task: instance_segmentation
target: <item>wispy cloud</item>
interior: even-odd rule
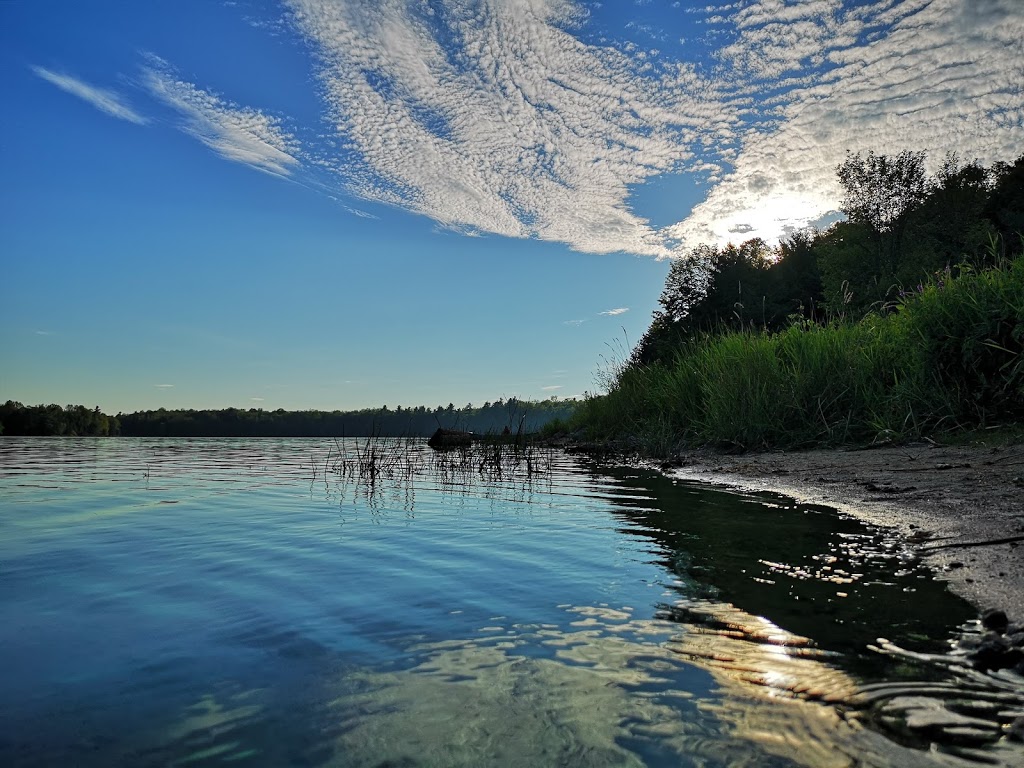
[[[358,197],[390,203],[430,216],[444,227],[558,241],[587,252],[625,251],[662,257],[671,253],[662,236],[627,204],[631,187],[655,175],[684,169],[709,147],[724,148],[737,139],[738,110],[691,65],[632,57],[617,48],[587,45],[570,33],[581,8],[566,0],[423,4],[392,0],[370,3],[290,0],[293,24],[318,50],[323,94],[344,152],[330,163],[349,190]]]
[[[37,335],[43,336],[47,336],[54,335],[54,331],[42,330],[36,330],[34,333]]]
[[[379,219],[379,217],[371,213],[355,208],[348,206],[343,206],[346,211],[356,216],[361,218],[372,219]]]
[[[548,385],[546,386],[542,386],[541,389],[543,391],[556,391],[565,387],[562,385]]]
[[[157,388],[165,389],[174,388],[175,384],[163,383],[153,385]]]
[[[64,73],[60,73],[38,66],[31,66],[32,70],[36,75],[64,91],[73,95],[87,102],[97,109],[113,117],[141,125],[147,123],[147,119],[128,106],[121,95],[114,91],[91,85],[80,79]]]
[[[629,311],[629,308],[625,307],[616,308],[600,312],[599,314],[603,316],[617,316],[625,313]]]
[[[294,136],[284,128],[280,119],[259,110],[229,102],[217,95],[179,78],[166,62],[154,56],[149,56],[150,64],[143,70],[143,83],[151,94],[184,116],[183,130],[223,157],[275,175],[288,176],[299,163],[299,145]]]
[[[587,322],[587,319],[573,319],[571,320],[562,321],[564,325],[575,326],[579,326]]]

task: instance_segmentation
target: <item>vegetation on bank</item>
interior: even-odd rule
[[[486,403],[478,408],[470,403],[460,409],[451,404],[430,409],[424,406],[369,409],[350,411],[297,411],[250,409],[167,410],[161,409],[108,416],[97,408],[91,411],[81,406],[70,405],[65,408],[57,405],[26,406],[11,400],[0,407],[0,434],[19,435],[221,437],[356,437],[369,436],[392,437],[427,437],[440,427],[487,433],[500,433],[507,427],[512,433],[537,431],[551,421],[570,417],[577,404],[575,400],[524,401],[513,397]]]
[[[25,406],[18,402],[9,400],[0,406],[0,435],[41,435],[109,436],[119,434],[119,419],[101,412],[99,408],[89,409],[81,405],[68,405],[64,407],[55,404],[47,405]]]
[[[710,445],[740,449],[803,446],[907,438],[946,431],[1020,422],[1024,416],[1024,261],[1024,158],[988,169],[948,158],[934,178],[924,176],[924,153],[904,153],[895,158],[851,155],[837,170],[846,193],[843,208],[848,218],[824,231],[798,233],[773,250],[758,240],[720,249],[703,246],[672,266],[652,325],[630,357],[608,372],[608,394],[585,400],[572,423],[595,439],[632,439],[646,452],[662,456],[684,447]]]

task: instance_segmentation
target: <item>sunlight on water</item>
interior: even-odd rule
[[[440,454],[406,441],[45,439],[0,439],[0,765],[670,766],[880,766],[1018,764],[1022,752],[1000,737],[1000,720],[976,720],[970,745],[901,730],[900,702],[951,698],[951,690],[1005,712],[1024,705],[1011,688],[937,663],[971,611],[886,534],[826,510],[771,496],[738,496],[678,483],[641,469],[614,467],[555,452],[514,453],[495,448]]]

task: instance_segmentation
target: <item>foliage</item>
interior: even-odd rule
[[[905,327],[910,343],[921,350],[922,363],[934,376],[953,404],[952,414],[958,421],[986,426],[993,422],[1017,421],[1024,417],[1024,257],[1019,256],[1011,263],[981,271],[965,268],[955,278],[950,272],[938,273],[903,303],[897,322]]]
[[[622,366],[609,394],[584,401],[574,421],[596,439],[635,437],[651,453],[665,455],[680,447],[709,444],[738,448],[790,447],[915,436],[944,429],[1024,416],[1024,258],[986,270],[963,269],[959,274],[942,272],[905,297],[890,315],[871,314],[857,322],[814,323],[806,319],[778,332],[747,328],[697,336],[680,343],[672,360]]]
[[[946,156],[932,177],[925,173],[925,152],[903,152],[893,157],[871,153],[850,155],[836,170],[844,192],[842,208],[847,218],[822,231],[798,231],[772,249],[759,239],[722,247],[701,245],[672,264],[650,327],[632,357],[637,364],[670,361],[681,344],[697,335],[741,328],[779,330],[795,319],[856,319],[871,311],[889,311],[900,292],[921,284],[931,273],[947,268],[992,266],[996,257],[1010,257],[1021,252],[1019,233],[1024,231],[1024,155],[1012,164],[998,163],[987,169],[976,161],[964,163],[953,153]]]
[[[98,407],[91,410],[81,405],[70,405],[63,407],[53,404],[49,405],[25,406],[19,402],[9,400],[0,407],[0,434],[15,436],[40,436],[55,435],[78,436],[104,436],[119,434],[119,422],[117,418],[102,413]]]
[[[354,411],[296,411],[228,408],[219,410],[165,410],[143,411],[120,416],[122,434],[133,436],[247,436],[259,437],[282,436],[339,437],[371,436],[388,437],[430,436],[438,427],[461,429],[483,433],[499,433],[507,427],[511,432],[538,430],[553,419],[570,417],[576,406],[576,400],[523,401],[513,397],[475,407],[470,404],[458,409],[452,403],[432,409],[423,406],[369,409]]]

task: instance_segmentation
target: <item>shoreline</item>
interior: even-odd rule
[[[737,490],[776,492],[805,502],[830,506],[874,525],[894,530],[924,562],[936,569],[952,591],[969,601],[981,612],[991,608],[1001,608],[1013,620],[1024,621],[1024,445],[978,445],[948,446],[926,443],[855,450],[819,449],[730,455],[700,450],[683,453],[661,467],[672,478],[701,482]]]

